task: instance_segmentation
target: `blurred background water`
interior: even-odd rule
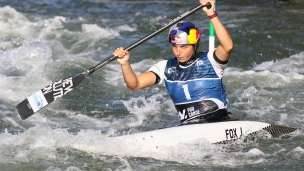
[[[197,1],[132,0],[128,1],[112,0],[37,0],[0,0],[0,121],[0,170],[161,170],[301,170],[304,166],[304,139],[303,135],[304,113],[303,95],[304,67],[304,0],[291,1],[263,0],[247,1],[217,0],[216,9],[221,20],[230,32],[235,45],[228,67],[225,71],[224,77],[229,103],[228,108],[233,113],[232,117],[242,120],[261,121],[268,123],[300,128],[298,131],[278,139],[269,139],[261,137],[252,142],[238,142],[221,146],[200,142],[192,144],[183,144],[165,149],[158,153],[143,154],[139,147],[130,151],[119,150],[121,142],[115,142],[109,137],[174,126],[179,123],[173,104],[164,87],[158,85],[134,92],[129,91],[124,83],[119,64],[115,60],[88,77],[74,90],[27,119],[22,121],[15,108],[18,103],[37,91],[53,82],[82,72],[109,57],[114,49],[121,46],[126,47],[167,24],[171,20],[200,4]],[[136,73],[144,72],[153,64],[163,59],[172,58],[171,46],[167,43],[167,30],[132,50],[131,62]],[[208,51],[209,20],[201,10],[186,18],[201,28],[202,37],[201,50]]]

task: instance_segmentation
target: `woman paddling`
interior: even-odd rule
[[[123,74],[126,84],[130,90],[136,90],[158,84],[165,84],[178,112],[179,118],[182,124],[208,122],[215,122],[229,120],[227,109],[226,89],[222,82],[223,73],[228,61],[233,48],[233,42],[228,32],[219,19],[217,14],[214,10],[214,0],[208,0],[212,6],[209,10],[203,6],[203,10],[211,21],[213,25],[220,44],[214,51],[206,52],[197,52],[200,35],[200,31],[193,23],[185,21],[181,21],[171,27],[168,38],[172,46],[172,50],[175,57],[168,60],[161,61],[154,65],[146,72],[136,75],[132,69],[129,60],[130,56],[130,52],[121,47],[116,49],[112,55],[117,56],[117,60],[121,65]],[[206,5],[207,0],[200,0],[201,5]]]

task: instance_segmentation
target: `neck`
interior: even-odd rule
[[[188,61],[184,62],[179,62],[179,65],[184,66],[188,66],[192,64],[197,58],[196,59],[196,55],[193,55]]]

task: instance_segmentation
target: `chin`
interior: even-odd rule
[[[178,59],[177,57],[178,62],[185,62],[187,60],[182,59]]]

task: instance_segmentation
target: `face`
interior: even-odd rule
[[[185,62],[189,60],[193,55],[194,53],[194,49],[193,45],[189,44],[172,44],[172,50],[174,54],[180,63],[181,62]]]

